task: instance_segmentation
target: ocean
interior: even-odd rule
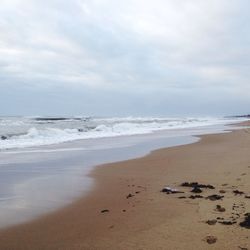
[[[157,131],[192,128],[203,127],[213,125],[221,125],[240,121],[245,119],[235,118],[213,117],[198,117],[194,118],[190,117],[177,118],[167,117],[125,117],[121,118],[117,117],[108,117],[104,118],[98,117],[82,117],[77,117],[0,117],[0,150],[4,150],[31,147],[35,147],[45,145],[50,145],[73,141],[83,139],[104,138],[111,137],[148,134],[153,133]]]

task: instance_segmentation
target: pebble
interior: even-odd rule
[[[206,198],[210,200],[212,201],[219,200],[220,200],[225,197],[223,196],[219,196],[221,195],[213,194],[215,195],[211,195]]]
[[[220,212],[225,212],[227,210],[225,208],[220,205],[216,205],[216,210]]]
[[[206,237],[206,241],[208,244],[212,244],[216,243],[217,239],[217,237],[213,236],[208,236]]]
[[[214,225],[218,222],[217,221],[216,219],[214,219],[206,221],[207,224],[210,225]]]
[[[110,211],[107,209],[105,209],[100,212],[102,213],[106,213]]]

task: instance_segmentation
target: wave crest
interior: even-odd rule
[[[48,123],[38,124],[31,119],[26,118],[20,121],[18,120],[9,121],[0,120],[4,124],[8,123],[7,128],[14,132],[0,136],[5,139],[0,140],[0,149],[4,149],[19,148],[55,144],[82,139],[110,137],[130,135],[152,133],[159,130],[180,129],[189,128],[219,124],[224,124],[233,122],[234,120],[210,118],[162,118],[136,118],[129,117],[125,118],[97,118],[79,119],[57,120],[54,125],[50,120]],[[17,135],[16,131],[22,131]],[[1,130],[1,123],[0,125],[0,132]]]

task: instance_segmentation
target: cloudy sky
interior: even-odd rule
[[[218,115],[242,113],[250,113],[250,4],[249,0],[114,0],[1,0],[0,13],[0,115],[118,115],[122,116],[133,115]]]

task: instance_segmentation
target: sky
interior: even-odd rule
[[[134,116],[227,115],[250,113],[250,17],[249,13],[250,5],[249,0],[125,0],[1,0],[0,9],[0,115],[65,115]]]

